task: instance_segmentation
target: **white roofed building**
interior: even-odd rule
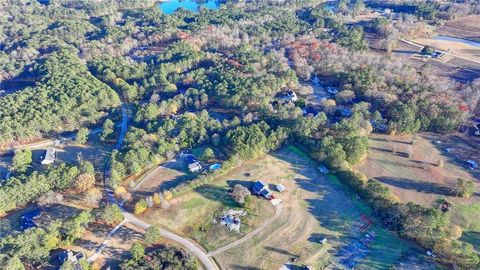
[[[48,148],[46,151],[45,155],[42,161],[41,160],[41,164],[45,165],[49,164],[53,164],[55,160],[56,156],[56,149],[54,148]]]

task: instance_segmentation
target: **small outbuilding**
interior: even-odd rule
[[[69,250],[64,250],[59,254],[57,258],[60,263],[63,263],[67,261],[71,262],[74,264],[78,263],[79,260],[84,259],[85,259],[85,256],[83,252],[78,252],[74,253],[73,251]]]
[[[315,118],[319,115],[319,111],[314,108],[310,106],[308,106],[303,109],[303,115],[306,116],[311,116]]]
[[[285,191],[285,187],[281,184],[277,184],[276,187],[277,191],[280,192],[284,192]]]

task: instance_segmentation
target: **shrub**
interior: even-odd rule
[[[468,198],[472,196],[475,191],[475,187],[474,183],[470,180],[466,180],[459,178],[458,178],[456,183],[452,191],[453,194],[459,197]]]
[[[154,244],[159,241],[161,237],[161,233],[159,228],[155,226],[150,226],[146,231],[144,237],[145,242],[150,245]]]
[[[98,218],[103,221],[107,224],[111,225],[119,223],[124,219],[123,213],[122,212],[118,205],[114,204],[109,204],[100,209],[98,214]]]
[[[95,176],[92,174],[84,173],[77,176],[75,184],[75,190],[78,192],[84,192],[88,190],[94,186],[96,179],[95,181]]]
[[[145,199],[141,199],[135,203],[134,209],[134,213],[138,215],[139,214],[143,213],[148,207],[147,201]]]

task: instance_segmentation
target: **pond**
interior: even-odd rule
[[[472,46],[476,47],[480,47],[480,42],[476,42],[476,41],[459,38],[448,36],[439,35],[434,37],[433,36],[433,40],[447,41],[457,42]]]
[[[162,11],[163,13],[167,14],[171,14],[175,12],[178,8],[183,8],[187,10],[189,10],[193,12],[198,12],[200,7],[206,8],[209,9],[218,9],[220,5],[220,3],[216,0],[201,1],[195,0],[168,0],[162,2],[158,4],[158,6]]]

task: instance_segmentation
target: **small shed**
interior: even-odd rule
[[[193,172],[197,172],[201,170],[202,168],[201,164],[198,162],[193,162],[195,163],[188,164],[188,170],[193,173]]]
[[[277,184],[276,187],[277,191],[280,192],[284,192],[285,191],[285,187],[281,184]]]

